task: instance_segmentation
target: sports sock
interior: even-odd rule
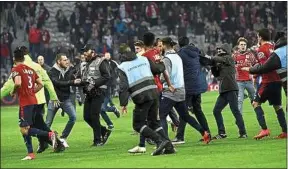
[[[267,129],[267,127],[264,114],[263,110],[261,106],[259,106],[254,109],[254,110],[256,113],[258,122],[262,129],[265,130]]]
[[[37,137],[38,136],[43,136],[48,137],[49,136],[47,131],[40,130],[35,128],[30,128],[28,132],[28,135],[31,136]]]
[[[157,146],[161,144],[162,140],[161,142],[161,138],[158,134],[148,127],[146,127],[141,131],[140,135],[141,134],[146,138],[151,138],[157,145]]]
[[[285,114],[282,108],[276,111],[278,121],[282,129],[282,132],[286,132],[287,134],[287,125],[285,117]]]
[[[140,133],[140,138],[139,145],[137,146],[141,147],[145,147],[145,137],[141,134]]]
[[[33,153],[32,139],[31,136],[23,135],[24,140],[28,153],[29,155],[29,153]]]

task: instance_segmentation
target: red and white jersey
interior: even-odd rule
[[[31,68],[23,64],[20,64],[13,68],[12,67],[12,72],[11,74],[13,81],[17,75],[21,77],[21,86],[18,90],[17,92],[19,100],[19,103],[20,107],[24,107],[24,106],[37,104],[37,101],[34,90],[36,78],[37,79],[39,78],[36,72]]]
[[[269,42],[262,44],[259,48],[257,52],[257,57],[260,64],[264,64],[269,58],[272,53],[273,53],[274,49],[274,44]],[[267,83],[280,81],[280,78],[276,71],[274,71],[264,74],[260,75],[262,76],[262,82],[260,83]]]
[[[237,51],[233,53],[233,57],[236,63],[235,68],[236,66],[236,80],[239,81],[248,81],[252,80],[252,76],[250,75],[248,71],[245,71],[241,70],[241,68],[246,67],[250,67],[256,63],[256,59],[253,53],[251,52],[245,51],[247,52],[241,52]]]

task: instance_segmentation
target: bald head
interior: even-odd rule
[[[39,63],[42,67],[44,64],[44,57],[40,55],[40,57],[39,55],[37,59],[38,65]]]

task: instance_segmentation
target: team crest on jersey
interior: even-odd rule
[[[257,53],[259,54],[257,55],[259,59],[261,59],[265,57],[265,56],[263,52],[259,52],[261,53]]]

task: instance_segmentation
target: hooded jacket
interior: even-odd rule
[[[238,91],[238,86],[236,80],[235,73],[236,75],[235,63],[233,58],[231,54],[231,47],[227,44],[226,43],[219,47],[219,48],[224,50],[227,53],[221,54],[217,55],[219,56],[212,57],[212,61],[216,63],[217,66],[210,69],[213,69],[212,72],[216,70],[216,74],[215,72],[213,73],[219,82],[219,92],[220,94],[223,93],[230,91]]]
[[[204,82],[202,76],[201,67],[199,59],[200,50],[194,46],[188,45],[183,47],[178,51],[178,54],[181,58],[183,63],[184,77],[186,94],[198,94],[206,92],[207,88],[206,78]]]
[[[70,67],[65,70],[60,68],[57,64],[54,64],[54,65],[48,73],[51,80],[54,86],[56,93],[58,97],[61,102],[66,100],[69,98],[70,94],[70,86],[73,86],[75,77],[74,76],[74,69],[73,69]]]
[[[119,90],[119,94],[120,106],[127,106],[128,104],[129,95],[133,92],[129,87],[128,79],[124,71],[118,69],[118,74],[120,79]],[[158,93],[156,88],[154,89],[146,90],[132,97],[134,104],[141,104],[147,101],[157,99],[159,98]],[[148,59],[150,66],[152,74],[154,75],[163,73],[165,69],[165,67],[163,63],[155,63]],[[130,62],[131,61],[135,60],[137,57],[135,53],[133,52],[126,52],[123,54],[121,54],[120,58],[121,62]],[[152,84],[151,83],[155,84],[154,80],[152,81],[146,80],[142,82],[141,83],[134,86],[133,89],[140,90],[148,85]],[[121,68],[122,63],[120,65]]]

